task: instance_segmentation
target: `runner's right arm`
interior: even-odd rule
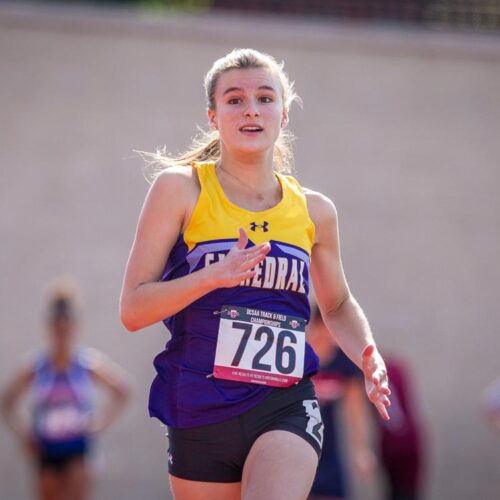
[[[0,397],[0,409],[5,421],[9,427],[20,440],[29,453],[34,453],[34,444],[31,430],[29,424],[23,417],[19,409],[19,401],[26,393],[33,379],[33,368],[32,363],[26,363],[12,378],[5,388]]]
[[[238,241],[223,260],[212,264],[198,271],[167,282],[158,282],[172,248],[180,235],[186,228],[199,194],[199,186],[194,170],[189,167],[167,169],[154,182],[146,198],[140,217],[134,241],[127,265],[120,301],[120,313],[123,324],[131,332],[160,321],[180,311],[202,296],[217,288],[235,286],[254,275],[253,267],[264,259],[270,248],[268,242],[245,250],[248,237],[242,229]]]

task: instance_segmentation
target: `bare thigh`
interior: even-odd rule
[[[40,471],[38,483],[38,495],[41,500],[84,500],[88,498],[89,490],[89,476],[86,463],[84,459],[77,459],[68,463],[66,467],[60,470],[55,470],[48,468]]]
[[[38,493],[37,497],[41,500],[57,500],[61,499],[61,492],[62,486],[61,477],[59,473],[53,470],[49,469],[44,469],[39,472],[37,484]]]
[[[183,479],[170,475],[170,483],[172,492],[175,500],[239,500],[241,497],[241,483],[218,483],[198,481],[194,481]]]
[[[88,466],[86,461],[83,457],[72,461],[64,471],[65,489],[67,493],[67,498],[73,500],[84,500],[89,497],[90,485],[90,475],[88,471]]]
[[[246,460],[243,471],[242,488],[242,500],[305,500],[310,492],[318,464],[318,455],[311,445],[301,437],[288,431],[276,430],[262,434],[254,443]]]

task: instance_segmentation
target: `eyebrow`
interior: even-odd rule
[[[239,87],[230,87],[224,91],[223,96],[231,92],[236,91],[243,91],[243,89]],[[258,90],[269,90],[275,93],[276,93],[276,91],[272,86],[264,85],[259,87],[258,86]]]

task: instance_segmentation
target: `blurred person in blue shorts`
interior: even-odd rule
[[[121,369],[98,350],[76,346],[76,336],[78,323],[75,288],[71,281],[65,278],[59,280],[53,285],[48,303],[47,314],[48,346],[31,356],[19,369],[4,389],[1,398],[1,408],[4,418],[32,459],[36,468],[36,487],[37,497],[44,500],[82,500],[90,496],[90,476],[87,459],[95,436],[112,423],[121,412],[128,398],[129,389]],[[108,397],[103,407],[96,411],[94,395],[96,387],[103,387]],[[20,409],[20,400],[30,392],[30,420],[26,421]]]

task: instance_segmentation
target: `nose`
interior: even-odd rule
[[[244,112],[245,116],[250,117],[250,116],[255,117],[260,115],[259,109],[258,108],[257,103],[252,100],[250,100],[247,105]]]

